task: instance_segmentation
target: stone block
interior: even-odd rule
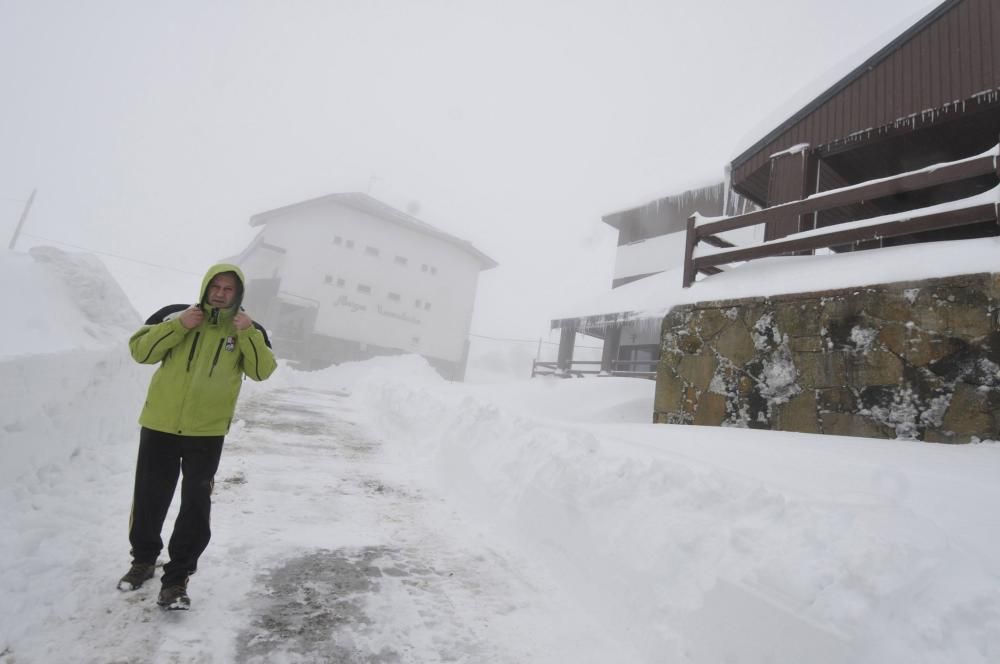
[[[732,325],[734,321],[725,314],[724,310],[717,308],[706,308],[696,312],[693,323],[695,331],[704,342],[713,339],[721,332],[728,327]]]
[[[811,390],[805,390],[784,404],[774,407],[772,419],[779,430],[809,433],[821,433],[817,412],[817,402],[815,392]]]
[[[820,414],[821,429],[823,434],[880,438],[895,438],[895,431],[877,423],[866,417],[855,413],[839,413],[829,412]]]
[[[854,394],[848,389],[841,387],[828,388],[816,390],[817,407],[819,411],[828,412],[854,412],[857,408],[857,400]]]
[[[699,353],[704,345],[702,341],[693,331],[687,330],[685,332],[676,336],[676,344],[678,349],[682,352],[688,355],[694,355]]]
[[[741,367],[753,358],[756,350],[748,328],[740,321],[736,321],[724,329],[714,341],[713,346],[716,351],[736,366]]]
[[[843,351],[833,351],[824,353],[806,353],[799,355],[795,358],[796,367],[799,373],[798,384],[804,388],[827,388],[840,387],[847,384],[847,353]]]
[[[822,308],[818,302],[800,301],[783,302],[775,308],[775,321],[781,333],[793,337],[802,337],[819,336],[822,326]]]
[[[684,385],[678,376],[668,369],[661,367],[657,373],[655,390],[654,395],[654,411],[680,411]]]
[[[676,372],[684,381],[702,391],[707,390],[717,369],[717,361],[715,355],[696,355],[682,357]]]
[[[951,303],[943,305],[944,313],[949,331],[953,331],[966,339],[976,338],[990,334],[993,330],[993,323],[987,303],[983,302],[977,305],[951,304]]]
[[[997,430],[996,420],[990,410],[990,405],[987,393],[981,392],[974,387],[964,383],[957,383],[941,426],[941,430],[953,432],[957,435],[967,437],[976,436],[982,439],[996,439],[1000,434]]]
[[[903,364],[900,358],[890,352],[880,351],[849,355],[847,365],[850,384],[855,386],[892,385],[899,383],[903,376]]]
[[[726,400],[725,396],[708,392],[702,392],[699,397],[693,423],[700,425],[720,426],[726,420]]]

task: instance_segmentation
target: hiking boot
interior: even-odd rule
[[[157,600],[157,604],[162,607],[169,610],[188,610],[190,607],[190,600],[186,591],[186,583],[182,585],[177,585],[163,586],[160,592]]]
[[[134,563],[118,583],[117,588],[122,591],[132,591],[141,587],[145,581],[153,578],[155,570],[155,564],[148,564]]]

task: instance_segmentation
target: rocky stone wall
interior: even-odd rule
[[[977,274],[822,292],[701,303],[676,307],[663,319],[654,408],[654,422],[731,426],[802,432],[960,443],[1000,439],[1000,274]]]

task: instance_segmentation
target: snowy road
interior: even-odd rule
[[[229,436],[216,484],[212,542],[189,586],[194,610],[167,614],[155,607],[156,582],[132,594],[106,593],[97,603],[103,606],[79,630],[87,649],[67,656],[66,661],[123,662],[598,662],[621,661],[623,651],[526,561],[500,548],[459,518],[440,497],[428,494],[407,465],[362,431],[340,392],[288,389],[247,399],[237,414],[245,422]],[[104,569],[106,588],[114,588],[111,570]]]

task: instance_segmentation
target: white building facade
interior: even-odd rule
[[[446,378],[463,378],[479,272],[497,264],[470,244],[364,194],[334,194],[254,215],[249,223],[262,231],[236,259],[247,276],[247,307],[273,331],[276,353],[312,368],[384,354],[415,353],[426,357]]]

